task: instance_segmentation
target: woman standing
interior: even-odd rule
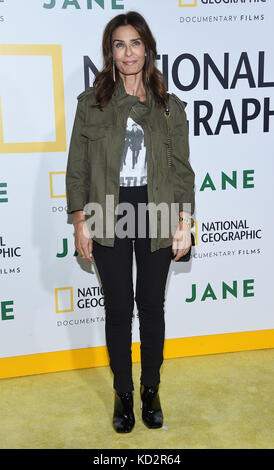
[[[78,254],[90,262],[95,261],[102,283],[105,299],[106,340],[114,379],[115,398],[114,403],[113,424],[116,432],[130,432],[134,425],[132,366],[131,351],[132,318],[135,299],[138,310],[141,347],[141,368],[140,389],[143,421],[150,428],[162,427],[163,417],[159,396],[160,368],[162,364],[165,331],[164,306],[166,281],[173,252],[176,261],[190,250],[191,240],[190,232],[191,216],[194,211],[194,173],[189,163],[188,131],[184,103],[173,93],[168,98],[164,77],[155,65],[156,55],[156,44],[148,25],[139,13],[133,11],[115,16],[105,27],[102,45],[104,64],[103,69],[96,76],[92,86],[78,96],[78,104],[72,133],[66,173],[68,213],[74,213],[75,244]],[[136,125],[143,140],[138,143],[138,157],[132,166],[132,150],[127,141],[126,130],[131,128]],[[100,209],[91,236],[87,229],[88,203],[96,203]],[[135,296],[132,275],[133,251],[135,251],[137,274]],[[171,231],[171,205],[177,206],[176,227]],[[167,210],[163,216],[153,209],[162,204]],[[132,209],[125,218],[123,210],[126,206]],[[148,208],[143,216],[139,209],[144,206]],[[169,145],[171,136],[172,154],[170,160]],[[112,197],[113,205],[109,204],[108,197]],[[168,231],[163,229],[163,224],[169,227]],[[113,221],[115,230],[111,231]]]

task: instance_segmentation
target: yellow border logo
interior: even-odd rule
[[[53,82],[54,107],[55,123],[55,130],[56,140],[52,142],[34,142],[4,143],[2,113],[1,102],[0,98],[0,153],[33,153],[66,151],[66,139],[65,116],[64,89],[62,59],[62,49],[61,45],[39,45],[33,44],[29,45],[21,44],[2,44],[0,47],[0,55],[51,56],[52,60]]]
[[[66,172],[64,171],[54,171],[56,172],[51,172],[49,173],[50,177],[50,197],[53,198],[65,198],[66,196],[66,194],[62,195],[57,195],[53,193],[53,175],[64,174],[65,176]]]
[[[198,244],[198,224],[196,219],[194,222],[194,230],[195,236],[194,234],[195,240],[195,246],[199,245]]]
[[[61,287],[59,288],[55,288],[55,305],[56,313],[73,312],[73,288],[71,287]],[[70,308],[68,309],[61,310],[59,309],[58,300],[58,291],[63,291],[65,290],[69,290],[70,292]]]
[[[193,0],[191,1],[193,2],[189,3],[189,0],[179,0],[179,7],[196,7],[197,5],[197,0]],[[188,3],[184,3],[184,2],[188,2]]]

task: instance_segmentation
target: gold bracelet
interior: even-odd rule
[[[81,222],[85,222],[85,219],[79,219],[78,221],[74,222],[73,221],[73,225],[75,225]]]
[[[193,227],[194,223],[192,218],[185,218],[180,216],[179,218],[179,222],[183,222],[190,227]]]

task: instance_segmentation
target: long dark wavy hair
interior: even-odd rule
[[[156,46],[156,42],[148,25],[142,15],[134,11],[130,11],[125,14],[120,14],[111,19],[105,27],[102,40],[103,66],[102,70],[97,73],[93,83],[95,93],[96,103],[91,106],[102,109],[107,105],[119,83],[120,77],[118,73],[115,73],[119,80],[114,81],[113,76],[112,34],[116,28],[121,26],[130,25],[136,29],[144,43],[146,55],[146,60],[143,69],[143,80],[148,86],[154,97],[156,103],[160,106],[166,107],[168,100],[165,76],[161,73],[155,65],[157,55]]]

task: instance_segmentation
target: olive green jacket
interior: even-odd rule
[[[142,126],[146,145],[148,202],[158,204],[165,202],[166,204],[177,203],[177,213],[183,209],[183,203],[191,203],[189,212],[193,214],[195,209],[194,190],[194,173],[189,161],[189,152],[188,129],[184,104],[175,94],[170,94],[169,103],[170,114],[169,119],[169,126],[171,138],[171,166],[168,160],[168,131],[164,109],[156,105],[154,98],[147,85],[145,85],[147,98],[142,103],[137,96],[127,94],[122,79],[119,79],[119,84],[110,101],[103,111],[89,106],[96,101],[93,87],[89,88],[78,96],[78,103],[71,137],[66,174],[67,214],[79,210],[84,210],[85,205],[90,202],[97,203],[103,208],[103,235],[92,237],[98,242],[107,246],[114,246],[114,234],[109,235],[105,225],[113,218],[115,224],[117,217],[115,209],[119,201],[120,173],[120,166],[123,153],[126,131],[126,125],[128,116]],[[159,210],[157,214],[158,226],[151,241],[151,251],[172,245],[172,232],[163,237],[160,225],[161,214]],[[106,195],[112,195],[114,211],[106,203]],[[149,209],[150,224],[152,224],[152,214]]]

